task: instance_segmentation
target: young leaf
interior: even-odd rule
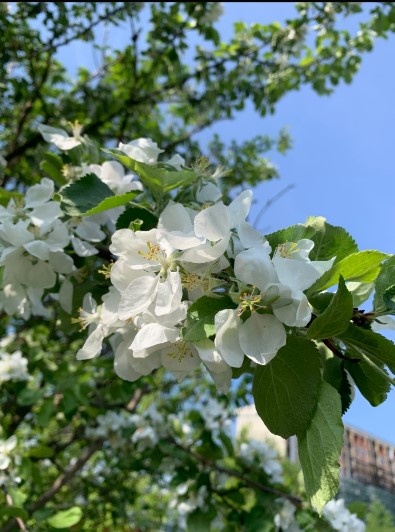
[[[310,339],[322,339],[336,336],[346,330],[350,324],[350,320],[352,316],[353,308],[353,299],[351,294],[347,289],[343,278],[340,274],[339,278],[338,289],[325,311],[316,318],[311,324],[307,332],[307,337]]]
[[[138,190],[125,193],[121,195],[117,195],[106,198],[95,207],[91,209],[84,213],[84,215],[91,215],[99,213],[113,208],[118,207],[125,205],[134,199],[138,195],[142,192]]]
[[[70,509],[58,512],[49,518],[47,522],[52,527],[58,529],[62,529],[74,526],[81,520],[83,513],[80,507],[75,506]]]
[[[380,363],[384,364],[395,374],[395,346],[393,342],[380,334],[369,330],[363,329],[354,325],[350,325],[348,329],[339,335],[338,338],[357,352],[363,352],[374,362],[380,361]]]
[[[203,296],[193,303],[188,310],[188,312],[185,326],[183,330],[183,341],[199,341],[207,338],[215,334],[215,330],[214,319],[216,314],[221,310],[228,308],[234,308],[234,305],[230,299],[226,297],[216,298],[211,298],[207,296]]]
[[[324,290],[337,283],[340,274],[345,280],[349,281],[370,282],[374,281],[378,274],[383,260],[389,256],[387,254],[373,250],[366,250],[348,256],[339,262],[335,263],[332,268],[319,278],[310,288],[308,292],[310,294]]]
[[[395,284],[395,255],[386,260],[383,264],[375,282],[374,308],[375,312],[384,313],[387,309],[387,303],[384,301],[383,296],[387,289]]]
[[[260,417],[271,432],[286,438],[304,431],[308,425],[313,414],[317,400],[321,378],[321,368],[320,355],[314,343],[304,338],[288,335],[287,344],[279,350],[277,354],[269,364],[255,367],[253,386],[253,393],[256,409]]]
[[[95,174],[91,173],[84,176],[72,183],[63,187],[59,192],[59,196],[67,214],[74,216],[80,216],[85,214],[99,205],[104,199],[115,196],[114,195],[110,188],[98,178]]]
[[[347,369],[361,393],[372,406],[377,406],[384,402],[390,389],[390,385],[389,383],[378,369],[376,370],[363,359],[356,363],[351,363],[344,360],[344,367]],[[381,371],[385,371],[382,367]]]
[[[337,494],[339,483],[339,459],[343,442],[343,426],[341,418],[341,399],[337,391],[324,380],[321,385],[317,406],[313,417],[305,432],[298,437],[299,457],[304,477],[306,492],[313,507],[321,515],[323,507]]]
[[[141,162],[136,161],[127,156],[124,152],[116,149],[106,149],[105,152],[112,155],[125,166],[137,174],[139,178],[148,189],[154,193],[163,194],[181,186],[185,186],[194,182],[198,176],[194,170],[172,170],[155,165],[151,165]]]

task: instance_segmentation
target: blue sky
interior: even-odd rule
[[[274,134],[284,126],[288,126],[294,145],[285,157],[274,153],[273,160],[280,170],[281,179],[272,182],[264,183],[257,188],[255,195],[257,201],[251,216],[252,221],[264,203],[289,184],[295,186],[268,210],[259,224],[259,229],[268,232],[304,221],[308,215],[324,215],[330,223],[344,227],[352,234],[361,249],[377,249],[394,254],[394,226],[395,176],[393,155],[395,151],[395,106],[392,101],[395,90],[395,72],[393,68],[395,37],[391,36],[387,41],[379,40],[373,52],[364,56],[361,68],[351,85],[341,84],[330,97],[317,96],[309,87],[289,94],[278,104],[275,115],[261,119],[249,106],[232,121],[220,123],[199,135],[202,141],[208,140],[216,131],[224,141],[234,139],[245,140],[259,134]],[[242,20],[248,23],[281,21],[294,13],[293,3],[224,2],[224,14],[216,25],[224,39],[231,35],[233,22]],[[395,408],[395,393],[391,392],[386,404],[373,408],[358,394],[345,418],[346,422],[395,443],[395,425],[392,421]],[[63,51],[60,58],[73,72],[77,64],[94,65],[92,52],[79,53],[89,45],[81,44]],[[127,34],[117,29],[116,34],[110,36],[109,44],[120,45]]]

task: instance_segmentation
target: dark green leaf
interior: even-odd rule
[[[156,227],[158,222],[158,218],[150,211],[144,207],[136,206],[127,207],[123,213],[119,217],[116,223],[116,228],[117,230],[125,228],[129,228],[130,224],[136,220],[140,220],[143,222],[141,226],[141,230],[147,231],[151,229]]]
[[[203,296],[194,302],[188,310],[187,318],[183,332],[183,341],[197,341],[205,339],[215,334],[215,330],[214,319],[216,314],[221,310],[236,307],[229,298],[225,297],[217,298],[211,298],[207,296]]]
[[[40,390],[36,390],[28,388],[24,388],[18,395],[17,400],[18,405],[27,406],[37,403],[42,396],[43,392]]]
[[[84,215],[91,215],[99,213],[107,210],[125,205],[134,199],[138,195],[142,192],[138,190],[136,191],[131,191],[121,195],[112,196],[105,199],[95,207],[91,209],[84,213]]]
[[[383,264],[375,282],[374,309],[377,312],[384,313],[387,309],[387,304],[384,300],[384,294],[389,287],[395,285],[395,255],[386,260]]]
[[[14,506],[10,506],[2,505],[0,508],[0,517],[20,518],[21,519],[25,521],[29,518],[29,514],[22,508]]]
[[[350,325],[348,329],[338,336],[347,346],[354,348],[356,352],[363,352],[374,362],[379,361],[390,369],[395,374],[395,346],[393,342],[380,334],[367,329],[363,329],[354,325]]]
[[[337,494],[339,483],[339,459],[343,442],[343,426],[341,418],[341,400],[337,391],[323,380],[321,387],[317,406],[313,417],[305,432],[298,437],[299,458],[303,472],[307,496],[316,510],[320,515],[324,506]]]
[[[383,300],[386,307],[391,313],[394,313],[395,309],[395,285],[392,285],[392,286],[386,289],[383,295]]]
[[[311,217],[307,219],[306,224],[309,227],[313,227],[316,231],[314,235],[310,238],[314,241],[315,245],[309,256],[311,260],[329,260],[334,257],[336,257],[336,262],[338,262],[349,255],[358,251],[358,247],[351,235],[344,229],[342,227],[334,226],[325,221],[325,219],[321,217]]]
[[[315,229],[311,227],[308,227],[302,224],[298,224],[275,232],[265,236],[270,244],[274,251],[280,244],[287,242],[296,242],[302,239],[311,239],[315,233]]]
[[[390,389],[390,385],[379,369],[375,370],[375,368],[362,359],[357,363],[344,362],[344,366],[349,372],[355,382],[356,385],[362,394],[372,406],[377,406],[384,402]],[[382,368],[379,368],[383,371],[386,371]]]
[[[339,275],[338,289],[325,311],[316,318],[311,324],[307,332],[307,337],[311,339],[321,339],[334,337],[343,332],[349,327],[353,311],[353,299],[351,294],[347,289],[343,277]]]
[[[114,195],[110,188],[98,178],[95,174],[91,173],[84,176],[72,183],[63,187],[59,192],[64,209],[70,216],[79,216],[84,215],[99,205],[107,198],[113,197]]]
[[[44,445],[42,445],[35,447],[31,448],[29,452],[29,456],[35,458],[49,458],[53,456],[54,455],[54,451],[53,449],[49,447]]]
[[[282,347],[272,361],[264,366],[257,366],[254,373],[253,390],[255,406],[260,417],[271,432],[286,438],[304,431],[308,425],[313,414],[317,400],[321,376],[321,370],[320,355],[314,343],[304,338],[288,335],[286,346]]]

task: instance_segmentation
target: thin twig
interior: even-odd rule
[[[257,215],[253,224],[253,226],[257,228],[260,221],[262,217],[265,213],[271,206],[272,205],[284,195],[296,186],[293,184],[289,184],[266,202],[260,210]]]

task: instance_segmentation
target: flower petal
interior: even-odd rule
[[[239,329],[241,324],[241,320],[237,315],[237,310],[229,309],[225,309],[218,312],[215,316],[215,327],[216,331],[215,346],[217,350],[225,361],[232,367],[241,367],[244,359],[244,353],[239,342]]]
[[[274,316],[266,314],[262,315],[254,313],[241,325],[239,334],[240,346],[248,357],[258,364],[267,364],[276,354],[279,349],[286,344],[286,332],[281,322]]]
[[[154,277],[147,274],[140,277],[131,282],[122,294],[121,301],[119,307],[119,316],[121,320],[126,320],[137,315],[147,309],[154,299],[156,295],[159,282],[159,276]]]
[[[253,285],[263,291],[268,283],[277,283],[278,280],[275,269],[269,255],[269,248],[261,247],[254,247],[240,253],[236,256],[234,268],[235,274],[238,279],[246,284]]]

